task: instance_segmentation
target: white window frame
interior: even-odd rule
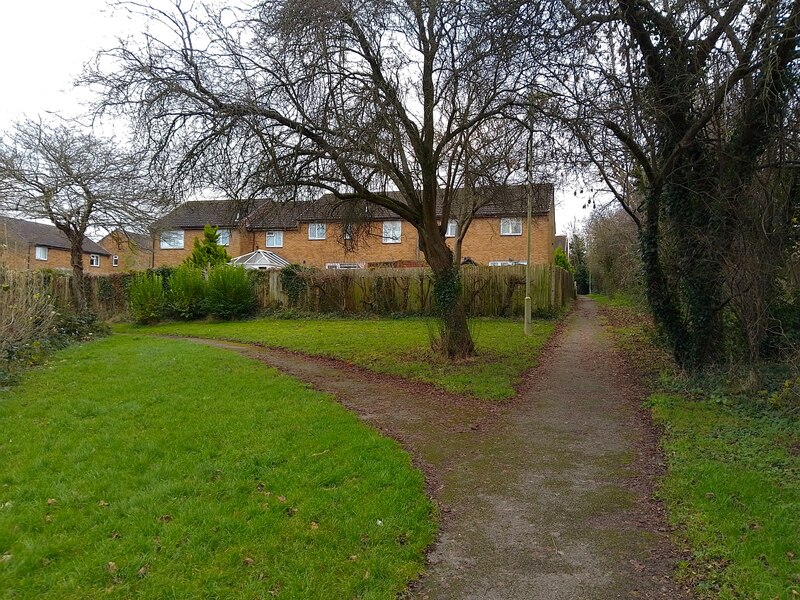
[[[44,246],[35,246],[35,260],[46,261],[48,260],[48,247]]]
[[[505,236],[521,236],[523,233],[522,218],[517,217],[500,218],[500,235]]]
[[[457,220],[453,219],[449,219],[447,225],[445,236],[447,238],[453,238],[457,237],[458,231],[458,225]]]
[[[118,267],[119,265],[119,256],[117,255],[113,255],[112,258],[112,267]]]
[[[89,263],[90,267],[99,268],[100,266],[100,255],[96,254],[90,254],[90,259]]]
[[[271,230],[266,232],[265,240],[265,244],[267,248],[278,248],[283,247],[284,241],[284,232],[281,230]],[[270,239],[272,236],[272,244]]]
[[[382,225],[382,243],[387,244],[399,244],[402,240],[402,221],[384,221]]]
[[[516,266],[520,265],[524,266],[527,265],[527,261],[503,260],[496,261],[489,261],[487,266],[491,267]]]
[[[358,263],[326,263],[325,267],[329,270],[337,270],[342,269],[346,270],[359,269],[363,268],[363,265]]]
[[[231,235],[231,229],[217,229],[218,245],[221,246],[226,247],[230,245]],[[225,236],[223,239],[223,235]]]
[[[184,249],[184,230],[170,230],[161,232],[160,237],[160,249],[165,249],[169,250],[176,249]]]
[[[308,223],[308,240],[325,240],[327,231],[326,224],[327,223],[321,222]]]

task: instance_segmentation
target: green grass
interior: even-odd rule
[[[742,406],[727,406],[708,401],[692,401],[676,395],[658,394],[652,398],[654,416],[667,428],[664,443],[670,471],[660,490],[667,502],[672,522],[680,527],[691,547],[694,564],[685,566],[685,573],[696,580],[701,597],[728,599],[738,598],[795,600],[800,592],[800,432],[798,421]]]
[[[386,373],[431,383],[445,390],[491,400],[501,400],[513,397],[523,372],[535,365],[537,353],[555,329],[555,321],[535,320],[530,338],[523,335],[521,322],[497,319],[474,320],[473,329],[478,352],[476,357],[457,362],[449,361],[430,350],[428,331],[430,321],[423,319],[331,319],[285,320],[267,318],[241,322],[210,322],[168,323],[146,327],[122,325],[116,327],[116,331],[169,335],[181,335],[259,343],[344,360],[379,373]]]
[[[371,430],[327,396],[312,391],[300,383],[234,353],[181,341],[133,336],[118,336],[59,352],[50,366],[27,373],[19,385],[0,394],[0,594],[4,598],[392,598],[423,568],[423,553],[435,533],[434,509],[423,493],[423,476],[411,466],[410,457],[393,442]]]
[[[667,353],[653,344],[654,330],[649,318],[630,306],[610,302],[602,303],[607,325],[617,344],[641,369],[661,391],[649,398],[654,417],[665,429],[662,445],[668,462],[668,472],[661,482],[659,493],[666,502],[671,523],[675,526],[691,560],[682,565],[679,574],[693,583],[700,598],[764,600],[796,600],[800,595],[800,420],[789,412],[769,405],[764,394],[729,396],[719,389],[726,383],[717,376],[708,375],[688,381],[676,377]]]

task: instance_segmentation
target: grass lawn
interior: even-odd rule
[[[393,598],[423,568],[424,552],[436,530],[434,508],[424,494],[422,475],[412,467],[409,456],[394,443],[364,425],[328,397],[310,390],[300,383],[234,353],[181,341],[140,336],[117,336],[59,352],[48,367],[28,372],[19,385],[0,393],[0,597],[82,599],[95,598]]]
[[[477,357],[454,363],[431,351],[428,333],[429,320],[418,318],[388,319],[312,319],[285,320],[266,318],[240,322],[208,322],[168,323],[146,327],[125,324],[115,326],[116,331],[193,336],[251,342],[340,359],[380,373],[386,373],[428,382],[448,391],[476,396],[483,399],[498,400],[511,398],[523,372],[535,365],[537,353],[555,329],[555,321],[534,320],[531,337],[524,337],[522,321],[495,319],[477,319],[472,324],[478,352]]]
[[[710,380],[682,381],[669,372],[670,362],[665,352],[654,347],[651,341],[653,330],[647,319],[629,303],[603,300],[606,317],[616,341],[645,371],[654,374],[659,367],[664,371],[658,391],[649,400],[655,419],[665,430],[662,444],[668,464],[668,473],[661,483],[659,492],[666,502],[670,520],[676,527],[692,559],[679,573],[694,583],[700,598],[770,600],[797,600],[800,596],[800,420],[797,415],[772,407],[757,395],[733,397],[712,389]]]
[[[657,394],[651,400],[656,419],[667,428],[663,446],[668,457],[669,471],[660,491],[667,502],[671,521],[680,527],[690,546],[695,563],[684,566],[684,574],[696,581],[700,597],[727,599],[744,598],[755,600],[796,600],[800,595],[800,455],[800,422],[741,406],[725,406],[709,401],[690,400],[674,394]]]

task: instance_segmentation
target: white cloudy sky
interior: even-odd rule
[[[84,90],[76,89],[72,82],[81,71],[83,64],[90,60],[99,49],[111,46],[116,37],[133,33],[142,27],[120,12],[110,9],[106,0],[14,0],[4,3],[0,29],[0,72],[0,129],[5,128],[15,120],[25,117],[34,118],[49,111],[71,116],[81,114],[81,102],[90,98]],[[557,211],[557,229],[559,233],[565,232],[572,220],[587,215],[581,208],[582,200],[573,195],[573,189],[565,187],[556,191]]]

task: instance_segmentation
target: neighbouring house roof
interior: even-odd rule
[[[294,229],[302,222],[327,221],[383,220],[399,218],[394,213],[385,208],[363,200],[342,200],[327,192],[315,201],[281,202],[266,200],[248,203],[231,200],[197,201],[185,203],[155,223],[157,230],[180,229],[201,229],[207,224],[220,227],[234,227],[242,223],[248,229]],[[473,192],[481,197],[476,217],[521,217],[527,215],[527,199],[528,189],[526,185],[513,185],[478,189]],[[554,186],[548,183],[532,184],[532,212],[536,215],[547,215],[553,208]],[[454,190],[452,216],[456,215],[458,206],[467,200],[465,189]],[[402,201],[400,192],[389,192],[388,195]],[[441,202],[436,212],[441,216]],[[251,210],[247,214],[248,204]]]
[[[65,234],[52,225],[39,223],[8,217],[0,216],[0,238],[4,235],[6,229],[18,238],[31,245],[70,250],[70,243]],[[82,248],[84,253],[98,254],[109,256],[109,252],[93,241],[85,237]]]
[[[242,266],[247,269],[280,269],[290,264],[289,262],[274,252],[263,250],[256,250],[256,251],[234,258],[231,262],[232,265]]]
[[[192,201],[186,202],[155,222],[155,230],[160,231],[172,229],[203,229],[205,225],[226,228],[236,227],[253,209],[253,204],[248,202],[232,200],[210,200],[208,201]]]
[[[314,202],[299,202],[294,205],[297,211],[296,222],[368,220],[382,220],[398,218],[396,214],[388,209],[363,200],[342,200],[328,192]],[[519,217],[527,215],[527,186],[523,185],[488,187],[471,191],[477,196],[475,203],[478,207],[476,217]],[[538,215],[548,214],[552,206],[554,188],[552,184],[533,184],[532,189],[532,213]],[[458,215],[458,208],[470,200],[467,196],[467,192],[464,188],[455,190],[451,206],[451,217]],[[387,195],[400,202],[405,202],[400,192],[389,192]],[[263,228],[264,224],[253,218],[248,226],[256,229]],[[441,217],[443,198],[440,197],[437,208],[437,216]],[[256,211],[265,211],[263,206]]]
[[[127,243],[139,250],[147,252],[152,252],[152,239],[150,235],[128,231],[121,229],[116,229],[97,242],[102,245],[108,240],[112,240],[119,245]]]

